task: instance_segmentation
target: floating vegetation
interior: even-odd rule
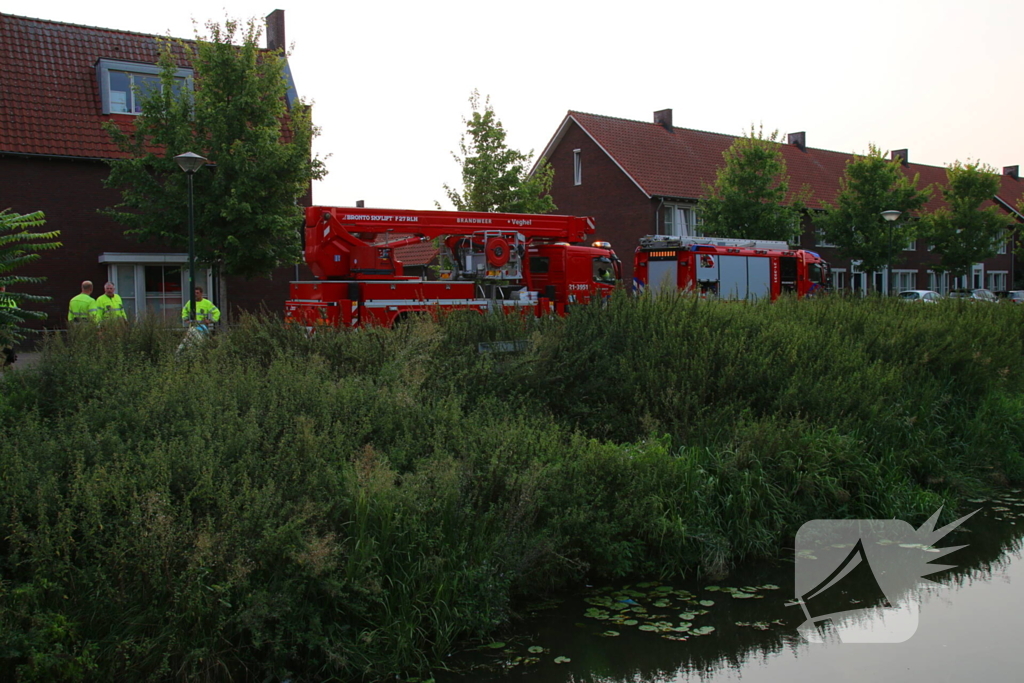
[[[568,657],[562,656],[558,656],[554,658],[554,662],[558,664],[567,663],[571,662],[571,659]]]
[[[543,653],[547,651],[544,647],[535,645],[527,648],[527,651],[532,654],[539,654]]]
[[[702,606],[706,607],[710,607],[714,605],[714,601],[710,600],[700,600],[699,603]]]
[[[606,637],[618,637],[620,634],[620,632],[612,630],[609,630],[602,633],[601,636]]]

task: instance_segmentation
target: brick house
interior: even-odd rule
[[[48,314],[45,327],[62,327],[66,320],[68,299],[78,293],[81,280],[92,280],[100,293],[105,280],[113,281],[132,315],[155,314],[176,322],[188,295],[187,254],[154,242],[142,243],[123,235],[125,227],[98,213],[100,208],[112,207],[120,201],[119,191],[102,187],[110,169],[106,161],[121,156],[102,126],[108,120],[129,128],[139,110],[132,87],[146,87],[157,75],[158,37],[149,35],[0,14],[0,63],[3,85],[0,101],[0,206],[21,214],[42,210],[47,217],[46,230],[59,230],[63,248],[43,254],[42,258],[18,274],[47,277],[43,284],[25,286],[28,293],[52,296],[52,301],[39,307]],[[227,277],[223,289],[208,269],[197,268],[197,282],[216,297],[218,291],[226,292],[227,300],[215,301],[224,310],[232,309],[281,311],[288,294],[288,280],[309,275],[292,267],[277,270],[271,278],[249,280]],[[267,47],[274,50],[285,45],[284,12],[279,9],[267,17]],[[185,78],[192,72],[183,58],[178,76]],[[182,207],[183,221],[188,208]]]
[[[623,260],[625,280],[632,280],[632,252],[642,236],[652,234],[701,235],[697,202],[703,194],[703,185],[714,183],[717,169],[725,164],[722,155],[736,137],[672,126],[672,109],[655,112],[651,123],[569,111],[541,155],[556,169],[551,193],[560,214],[595,216],[597,228],[595,239],[610,241]],[[788,143],[781,146],[792,191],[807,185],[811,191],[799,247],[819,252],[832,266],[834,288],[858,291],[887,290],[886,274],[876,272],[873,283],[850,262],[838,258],[836,250],[818,240],[811,224],[811,215],[827,203],[834,203],[850,154],[809,148],[805,132],[789,134]],[[945,293],[954,284],[998,290],[1011,289],[1015,264],[1011,244],[998,255],[974,267],[967,283],[951,283],[949,277],[930,272],[929,265],[938,261],[922,239],[893,255],[893,290],[932,289]],[[993,202],[1024,223],[1024,218],[1015,208],[1024,195],[1024,186],[1017,166],[1003,168],[1000,193]],[[893,151],[893,158],[900,158],[905,175],[919,174],[921,186],[945,183],[945,168],[910,163],[908,150]],[[930,211],[944,204],[936,193],[925,208]]]

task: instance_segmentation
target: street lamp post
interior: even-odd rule
[[[188,234],[189,244],[188,249],[189,271],[189,325],[194,324],[196,319],[195,284],[195,260],[193,178],[194,174],[206,163],[207,159],[191,152],[187,152],[174,157],[180,168],[186,173],[188,180]]]
[[[895,210],[887,210],[880,213],[888,223],[888,248],[887,271],[887,294],[892,295],[892,227],[894,222],[898,219],[902,212]]]

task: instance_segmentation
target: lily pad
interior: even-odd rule
[[[563,656],[559,656],[554,658],[554,662],[558,664],[566,663],[571,662],[571,659],[567,657]]]
[[[722,591],[721,587],[717,586],[706,586],[704,590],[713,592],[717,591]]]
[[[709,607],[715,605],[714,601],[710,600],[700,600],[699,604],[705,607]]]
[[[623,625],[629,626],[633,626],[639,623],[638,620],[632,619],[628,619],[624,621],[623,620]]]
[[[745,599],[754,598],[755,596],[754,594],[739,591],[732,593],[732,597],[738,599]]]
[[[657,626],[650,624],[643,624],[638,627],[640,631],[655,631],[659,630]]]
[[[688,621],[692,621],[696,616],[694,612],[684,612],[677,615],[681,620]]]
[[[494,649],[498,649],[506,647],[506,643],[502,642],[493,642],[489,644],[486,647]]]
[[[609,630],[604,632],[601,635],[605,637],[616,637],[620,635],[619,631]]]
[[[528,647],[528,652],[535,654],[539,654],[544,652],[546,650],[541,646],[535,646],[537,645]]]

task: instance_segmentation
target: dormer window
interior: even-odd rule
[[[100,59],[96,67],[104,114],[131,114],[136,115],[142,113],[142,101],[147,95],[160,90],[160,66],[124,61]],[[191,87],[192,69],[178,69],[175,74],[175,92],[182,87]]]

